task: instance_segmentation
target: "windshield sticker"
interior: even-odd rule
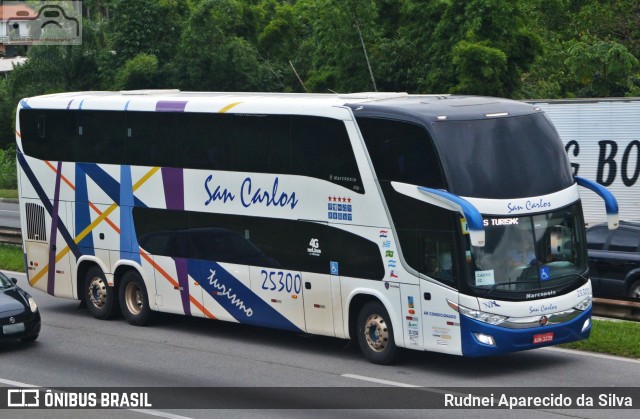
[[[388,230],[380,230],[379,235],[380,238],[384,238],[388,237]]]
[[[467,235],[469,234],[469,230],[468,225],[466,218],[462,218],[460,219],[461,227],[463,235]]]
[[[480,271],[476,271],[475,274],[475,280],[476,286],[494,285],[495,281],[494,270],[492,269],[493,270]]]
[[[540,280],[543,281],[550,280],[551,278],[550,268],[547,266],[545,266],[540,269]]]

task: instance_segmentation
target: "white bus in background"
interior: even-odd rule
[[[600,98],[598,99],[532,100],[527,102],[545,111],[558,131],[570,160],[574,175],[589,178],[606,187],[615,195],[619,205],[621,220],[640,220],[640,98]],[[585,221],[588,225],[606,221],[601,209],[601,199],[595,194],[587,190],[582,196]]]
[[[524,103],[493,98],[392,94],[314,95],[248,93],[183,93],[176,91],[66,93],[23,99],[17,111],[17,149],[21,219],[29,284],[52,295],[83,300],[94,317],[105,320],[121,312],[133,325],[146,325],[156,312],[168,312],[357,340],[365,356],[374,363],[391,363],[399,347],[469,356],[492,355],[584,339],[591,333],[591,286],[587,274],[585,233],[579,186],[585,186],[603,196],[612,229],[617,226],[615,199],[597,183],[574,177],[560,138],[542,112]]]

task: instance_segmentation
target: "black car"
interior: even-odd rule
[[[588,258],[594,297],[619,298],[625,298],[640,299],[640,222],[629,222],[621,221],[618,230],[608,230],[606,224],[599,224],[587,229]]]
[[[0,271],[0,340],[19,339],[23,341],[35,341],[38,337],[41,326],[41,319],[37,304],[33,298],[26,292],[17,286],[17,280],[9,278]]]

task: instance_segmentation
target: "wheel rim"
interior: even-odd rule
[[[137,284],[133,283],[128,283],[125,289],[125,303],[130,313],[134,315],[138,315],[142,311],[143,305],[143,297],[142,292],[140,288]]]
[[[389,331],[384,318],[377,314],[370,315],[365,323],[364,333],[366,341],[370,349],[376,352],[382,352],[386,347],[389,337]]]
[[[105,306],[107,299],[107,286],[103,278],[96,276],[91,278],[88,291],[88,294],[91,304],[97,308],[101,309]]]
[[[632,291],[631,294],[631,298],[640,299],[640,286],[636,286]]]

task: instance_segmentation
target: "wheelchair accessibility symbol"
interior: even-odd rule
[[[543,281],[551,279],[550,268],[548,267],[542,267],[540,270],[540,280]]]

